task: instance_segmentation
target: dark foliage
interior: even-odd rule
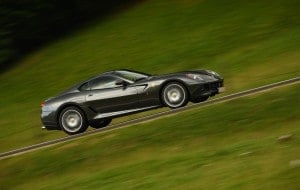
[[[0,72],[11,66],[15,61],[27,53],[50,41],[68,33],[90,20],[107,16],[113,12],[128,7],[138,0],[74,0],[72,1],[62,0],[2,0],[0,2]]]

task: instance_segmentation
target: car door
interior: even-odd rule
[[[130,109],[134,109],[138,107],[139,101],[137,93],[136,87],[129,84],[125,86],[123,85],[116,85],[116,81],[120,80],[119,78],[111,75],[105,75],[92,80],[89,85],[90,86],[90,90],[86,97],[86,101],[90,108],[99,113],[108,113],[122,111]]]

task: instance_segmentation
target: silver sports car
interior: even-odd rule
[[[190,101],[196,103],[204,101],[210,97],[224,91],[224,82],[222,77],[214,71],[204,70],[187,71],[169,74],[159,75],[152,75],[129,70],[115,70],[104,73],[82,82],[63,92],[57,96],[50,98],[42,103],[41,119],[45,129],[61,129],[70,134],[75,134],[83,132],[90,126],[96,128],[104,127],[110,123],[112,119],[118,117],[147,110],[165,106],[172,108],[176,108],[184,106]]]

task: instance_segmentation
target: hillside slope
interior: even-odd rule
[[[148,0],[129,10],[74,34],[65,39],[55,42],[25,58],[18,66],[6,72],[0,76],[0,108],[0,125],[1,129],[0,140],[0,152],[14,148],[63,136],[63,132],[48,132],[40,130],[39,107],[40,102],[46,98],[55,94],[73,84],[97,73],[108,70],[119,68],[128,68],[153,73],[161,73],[202,68],[214,69],[225,77],[225,84],[229,93],[300,75],[300,27],[300,15],[298,9],[300,5],[300,0],[284,0],[246,1],[230,0],[194,1]]]
[[[177,189],[283,189],[295,190],[300,188],[299,179],[300,175],[299,164],[300,140],[300,117],[299,113],[300,99],[300,83],[290,86],[281,88],[215,105],[191,110],[154,121],[91,136],[12,158],[1,160],[0,169],[0,188],[5,189],[116,189]],[[291,139],[284,141],[277,141],[278,136],[293,134]]]

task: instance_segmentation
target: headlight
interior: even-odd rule
[[[187,74],[186,76],[189,78],[196,80],[199,80],[204,81],[204,80],[200,75],[196,74]]]
[[[207,70],[208,73],[219,77],[221,76],[217,73],[213,71],[209,70]]]

